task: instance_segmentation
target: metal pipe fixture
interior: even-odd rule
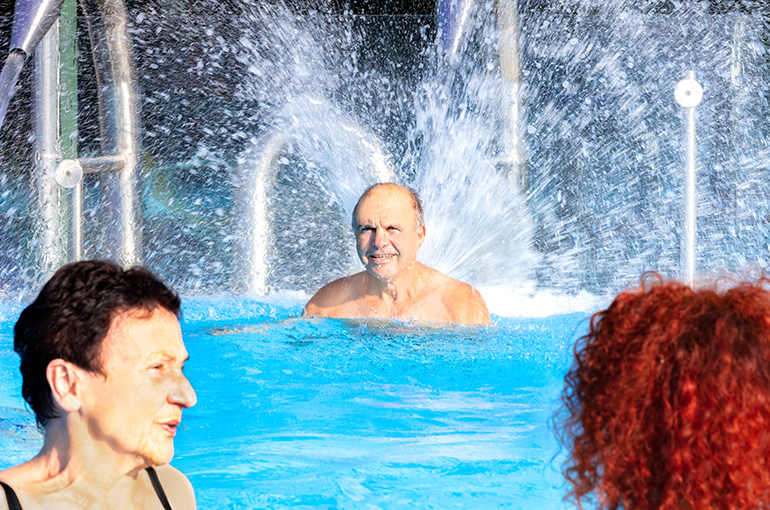
[[[697,234],[696,221],[697,217],[696,202],[696,168],[697,164],[696,149],[696,132],[695,109],[702,99],[703,95],[703,88],[697,81],[697,75],[695,71],[688,71],[685,78],[677,83],[675,90],[675,99],[684,109],[685,152],[686,156],[685,172],[683,233],[681,245],[681,264],[680,268],[682,281],[687,284],[693,284],[695,271],[695,253]]]
[[[23,64],[24,58],[42,42],[36,61],[35,123],[37,168],[36,177],[41,209],[41,251],[43,272],[59,265],[64,256],[61,246],[63,238],[59,185],[74,190],[70,193],[69,220],[69,257],[80,259],[82,239],[82,174],[106,171],[102,177],[102,197],[105,255],[126,266],[138,263],[141,244],[139,222],[138,185],[140,141],[138,118],[138,105],[130,40],[127,28],[128,14],[123,0],[82,0],[81,4],[87,20],[97,74],[102,140],[102,147],[107,156],[62,161],[59,146],[59,44],[57,22],[64,0],[19,0],[16,5],[10,55],[0,78],[0,126]]]
[[[518,0],[496,0],[497,21],[499,32],[499,53],[503,86],[502,107],[504,119],[505,152],[498,163],[508,170],[509,177],[516,185],[520,192],[525,192],[528,186],[528,181],[524,166],[524,136],[521,126],[521,86],[519,52],[519,23]]]
[[[134,78],[135,74],[130,39],[127,28],[128,14],[123,0],[100,0],[97,6],[92,0],[81,0],[81,5],[85,13],[93,51],[99,90],[99,103],[102,140],[102,148],[107,158],[122,158],[122,167],[114,166],[115,172],[102,173],[101,178],[105,256],[115,259],[126,267],[140,262],[141,236],[138,191],[138,179],[141,171],[139,158],[140,146],[139,110],[137,93]],[[90,163],[79,160],[85,172],[89,173]]]
[[[55,22],[37,47],[35,62],[35,74],[36,82],[34,102],[35,106],[35,146],[36,156],[35,175],[40,215],[38,220],[40,236],[39,262],[43,277],[47,277],[59,267],[67,256],[63,246],[63,227],[61,189],[56,183],[55,170],[58,162],[61,158],[58,142],[59,134],[59,42],[58,23]]]
[[[474,0],[439,0],[436,5],[437,23],[439,31],[440,44],[445,53],[452,55],[457,54],[463,37]]]

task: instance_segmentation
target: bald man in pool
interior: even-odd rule
[[[356,238],[358,255],[365,267],[365,271],[333,281],[319,290],[305,306],[305,315],[315,315],[338,318],[388,318],[429,322],[469,324],[490,324],[490,316],[484,300],[478,292],[468,284],[456,280],[417,261],[416,256],[426,234],[422,205],[416,194],[407,188],[393,183],[379,183],[367,189],[360,198],[353,212],[352,223]]]

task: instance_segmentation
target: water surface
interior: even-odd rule
[[[405,324],[297,318],[302,310],[298,305],[270,304],[246,299],[208,300],[189,302],[184,309],[183,331],[190,358],[185,370],[198,394],[198,405],[187,411],[176,441],[174,465],[187,474],[195,488],[200,508],[326,508],[330,509],[467,508],[562,508],[563,489],[557,447],[549,424],[575,340],[586,326],[587,314],[579,313],[541,318],[498,318],[490,328],[435,328]],[[0,386],[4,388],[0,411],[0,469],[17,463],[36,453],[41,443],[32,416],[21,403],[17,356],[11,351],[14,309],[4,310],[0,334]]]

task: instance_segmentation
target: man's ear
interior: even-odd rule
[[[55,359],[48,363],[46,371],[46,375],[52,395],[54,401],[66,412],[74,412],[80,409],[81,402],[81,390],[82,382],[80,378],[81,370],[70,362],[65,361],[61,359]]]
[[[417,232],[418,234],[418,248],[421,247],[425,237],[426,229],[425,225],[421,225],[423,226],[419,227]]]

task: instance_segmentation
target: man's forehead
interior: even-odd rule
[[[368,195],[361,203],[356,212],[356,218],[357,222],[373,221],[386,218],[394,220],[398,218],[404,221],[409,220],[416,220],[417,216],[411,199],[408,194],[393,192],[385,192],[381,193]]]
[[[383,209],[387,211],[395,211],[414,212],[411,196],[407,191],[397,187],[389,187],[377,188],[371,191],[367,196],[363,198],[358,209],[359,213],[364,208],[374,207],[378,209]]]

